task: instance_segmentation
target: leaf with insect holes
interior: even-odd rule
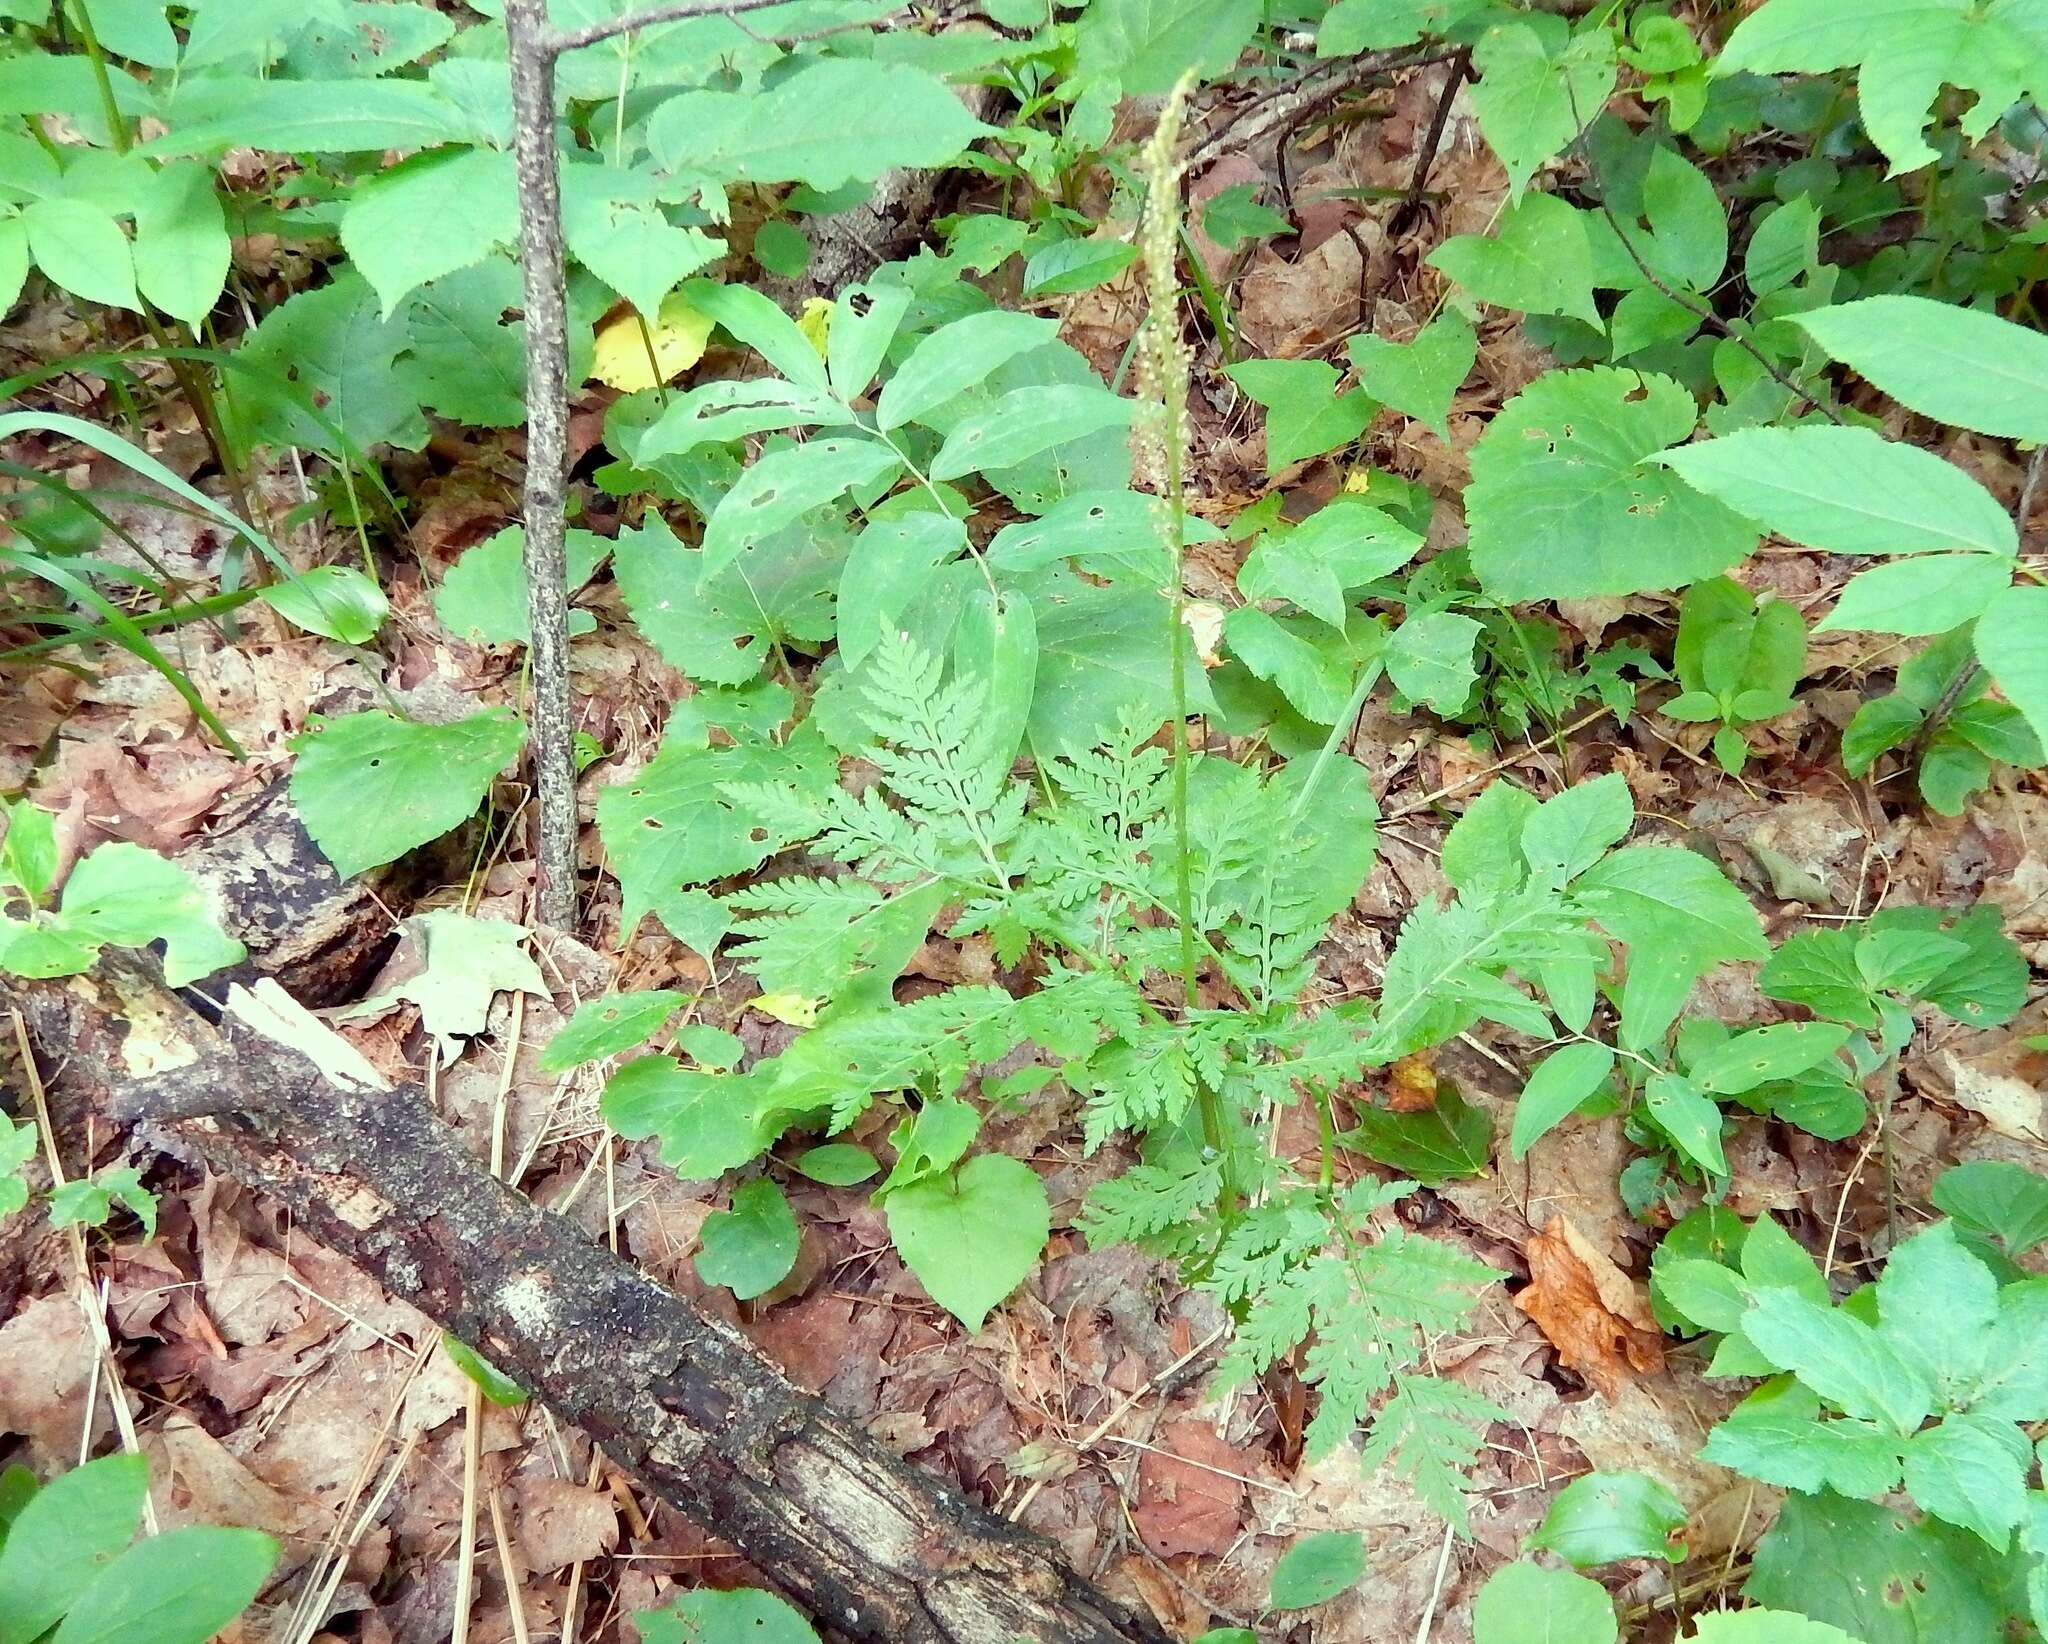
[[[686,996],[673,990],[657,989],[608,995],[585,1001],[545,1046],[538,1065],[540,1073],[552,1075],[620,1053],[650,1039],[686,1001]]]
[[[1754,547],[1758,533],[1736,513],[1645,461],[1692,434],[1698,412],[1691,392],[1669,378],[1604,367],[1548,372],[1501,408],[1474,449],[1466,498],[1473,567],[1488,594],[1509,601],[1621,594],[1678,587],[1731,566]]]
[[[1773,1080],[1789,1079],[1829,1060],[1848,1041],[1849,1028],[1834,1023],[1781,1023],[1739,1033],[1714,1048],[1690,1066],[1689,1077],[1704,1090],[1717,1095],[1741,1094]]]
[[[290,779],[289,793],[310,835],[344,879],[389,862],[459,825],[474,813],[495,778],[519,755],[525,727],[507,710],[497,707],[444,726],[403,720],[383,710],[367,710],[331,719],[316,715],[288,746],[297,757]]]
[[[698,570],[700,584],[732,566],[746,548],[790,526],[811,509],[835,500],[850,489],[874,485],[896,472],[902,464],[897,452],[874,440],[828,434],[770,451],[751,464],[715,507],[706,525]]]

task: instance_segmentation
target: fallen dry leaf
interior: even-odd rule
[[[1553,1343],[1563,1364],[1583,1374],[1606,1398],[1618,1398],[1633,1373],[1654,1373],[1665,1368],[1660,1334],[1642,1288],[1579,1232],[1568,1217],[1557,1216],[1524,1247],[1532,1282],[1512,1298]]]
[[[1438,1093],[1438,1081],[1432,1054],[1426,1049],[1400,1058],[1389,1068],[1386,1105],[1389,1111],[1403,1113],[1427,1111],[1435,1106]]]
[[[1221,1555],[1239,1535],[1244,1487],[1236,1476],[1245,1473],[1245,1459],[1202,1420],[1186,1419],[1162,1427],[1158,1447],[1145,1453],[1138,1475],[1139,1502],[1133,1515],[1140,1536],[1155,1554],[1165,1558],[1182,1554]]]

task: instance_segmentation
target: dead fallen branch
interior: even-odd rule
[[[746,1341],[493,1177],[411,1087],[390,1088],[346,1045],[270,983],[234,990],[218,1027],[138,970],[111,969],[101,976],[17,985],[16,996],[57,1099],[144,1124],[162,1145],[278,1198],[299,1226],[488,1356],[674,1507],[733,1544],[825,1625],[849,1637],[912,1644],[1163,1644],[1164,1635],[1071,1572],[1048,1544],[990,1515],[904,1462],[823,1403],[798,1391]]]

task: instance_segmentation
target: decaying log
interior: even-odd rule
[[[270,984],[234,989],[218,1026],[138,969],[111,964],[94,976],[12,985],[57,1100],[153,1121],[165,1145],[284,1202],[297,1225],[493,1360],[674,1507],[733,1544],[832,1632],[901,1644],[1163,1644],[1164,1635],[1074,1574],[1049,1544],[994,1517],[897,1457],[854,1423],[796,1388],[748,1342],[490,1175],[412,1087],[385,1088],[370,1067],[302,1010],[292,1044],[310,1044],[329,1072],[248,1022],[290,1023],[294,1006]]]

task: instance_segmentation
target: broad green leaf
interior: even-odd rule
[[[441,1341],[444,1353],[463,1375],[476,1386],[488,1402],[503,1407],[514,1407],[527,1402],[529,1396],[525,1389],[502,1372],[486,1358],[451,1333],[444,1332]]]
[[[30,255],[25,230],[18,215],[0,218],[0,311],[11,310],[18,301],[30,267]]]
[[[1552,1551],[1579,1569],[1632,1557],[1653,1558],[1682,1563],[1686,1550],[1679,1536],[1688,1517],[1683,1506],[1661,1481],[1639,1472],[1594,1472],[1572,1481],[1554,1497],[1541,1525],[1525,1544],[1530,1548]]]
[[[1612,1599],[1598,1583],[1573,1571],[1552,1569],[1519,1559],[1496,1570],[1482,1588],[1472,1606],[1473,1644],[1614,1644],[1620,1635]]]
[[[222,930],[211,892],[183,866],[127,841],[99,845],[78,864],[65,884],[55,930],[63,938],[96,948],[103,944],[137,948],[159,940],[165,943],[163,966],[166,981],[173,987],[183,986],[245,958],[245,947]]]
[[[839,397],[850,402],[863,394],[874,379],[908,311],[913,295],[908,285],[877,283],[849,286],[835,298],[827,333],[828,378]]]
[[[1881,295],[1790,316],[1831,356],[1846,363],[1899,403],[1934,420],[1990,434],[2033,441],[2048,440],[2048,336],[1982,311],[1912,295]]]
[[[74,198],[50,197],[31,200],[21,211],[20,219],[34,263],[50,281],[84,300],[139,312],[130,243],[115,217],[102,207]]]
[[[418,286],[474,264],[518,238],[518,207],[512,155],[490,149],[444,148],[416,157],[359,184],[341,215],[339,231],[344,251],[378,294],[385,318],[395,312],[402,299]]]
[[[2006,1284],[1999,1292],[1998,1318],[1982,1348],[1983,1373],[1969,1395],[1971,1413],[1990,1419],[2033,1423],[2048,1419],[2048,1357],[2039,1348],[2048,1335],[2048,1279],[2030,1278]]]
[[[1125,96],[1144,96],[1169,92],[1182,74],[1193,70],[1199,81],[1217,78],[1231,69],[1261,23],[1262,9],[1257,0],[1098,0],[1085,11],[1076,32],[1077,70],[1085,79],[1115,82]]]
[[[1912,1436],[1905,1445],[1904,1485],[1917,1506],[1944,1521],[1970,1531],[2002,1553],[2010,1545],[2011,1533],[2027,1511],[2027,1477],[2032,1458],[2026,1439],[2013,1424],[1964,1415],[1954,1415]]]
[[[1644,1087],[1643,1104],[1649,1116],[1688,1160],[1719,1177],[1729,1173],[1722,1142],[1723,1116],[1718,1106],[1691,1081],[1669,1073],[1652,1074]]]
[[[50,1644],[204,1644],[248,1606],[270,1575],[279,1555],[276,1541],[253,1530],[195,1526],[171,1530],[138,1543],[102,1572],[73,1604]]]
[[[1493,10],[1493,0],[1336,0],[1322,19],[1317,35],[1318,58],[1350,56],[1369,50],[1389,49],[1415,43],[1425,35],[1460,37],[1473,18],[1488,18]]]
[[[647,172],[604,166],[567,166],[562,186],[565,245],[576,261],[616,291],[652,322],[679,282],[717,259],[725,244],[695,227],[679,227],[669,221],[658,204],[662,184]]]
[[[1900,1435],[1911,1434],[1932,1410],[1934,1394],[1925,1373],[1890,1348],[1875,1329],[1840,1309],[1827,1307],[1788,1289],[1759,1290],[1744,1321],[1744,1335],[1776,1367],[1796,1373],[1802,1382],[1852,1417],[1883,1422]]]
[[[1043,1185],[1027,1164],[1000,1154],[980,1154],[966,1161],[951,1177],[934,1176],[892,1193],[886,1203],[891,1238],[904,1261],[931,1297],[972,1331],[979,1331],[988,1314],[1036,1266],[1049,1230],[1049,1209]]]
[[[1334,628],[1345,628],[1349,618],[1347,592],[1391,574],[1410,562],[1423,545],[1422,537],[1356,497],[1339,495],[1292,529],[1265,533],[1242,564],[1237,580],[1239,591],[1249,600],[1285,598]],[[1155,537],[1157,521],[1148,521]]]
[[[2012,587],[1994,597],[1980,619],[1975,630],[1977,655],[2012,705],[2020,711],[2038,739],[2048,739],[2048,588],[2030,585]]]
[[[1697,413],[1691,393],[1669,378],[1609,368],[1549,372],[1502,407],[1473,451],[1466,503],[1473,566],[1487,592],[1507,601],[1607,595],[1677,587],[1724,570],[1754,547],[1757,533],[1738,515],[1644,461],[1691,436]]]
[[[1594,263],[1582,213],[1553,195],[1532,192],[1503,212],[1492,235],[1458,235],[1444,242],[1425,259],[1479,301],[1528,313],[1567,315],[1597,326],[1601,320],[1593,296]]]
[[[1426,703],[1440,713],[1454,714],[1465,708],[1478,677],[1473,655],[1484,630],[1477,620],[1455,612],[1437,611],[1410,616],[1389,637],[1383,653],[1384,666],[1395,688],[1410,700]]]
[[[1139,256],[1137,247],[1125,239],[1094,237],[1056,239],[1034,251],[1026,260],[1022,285],[1024,295],[1045,296],[1079,293],[1106,283],[1132,266]]]
[[[1997,1279],[1987,1267],[1958,1241],[1954,1223],[1943,1221],[1926,1228],[1895,1247],[1876,1286],[1880,1336],[1903,1357],[1915,1361],[1928,1376],[1945,1406],[1963,1404],[1984,1365],[1987,1343],[2000,1311]]]
[[[1811,425],[1794,428],[1755,428],[1667,452],[1657,458],[1693,485],[1781,537],[1837,553],[1888,554],[1963,548],[2010,557],[2017,549],[2016,533],[2009,515],[1985,489],[1960,469],[1923,450],[1861,428]]]
[[[1292,464],[1349,445],[1366,429],[1378,406],[1359,389],[1336,396],[1337,370],[1324,360],[1259,359],[1226,367],[1226,373],[1252,400],[1265,408],[1266,464],[1269,473],[1276,473]]]
[[[1064,443],[1128,426],[1135,410],[1135,402],[1120,398],[1098,384],[1060,384],[1017,388],[1001,396],[989,410],[972,413],[949,431],[928,469],[928,477],[939,482],[1009,468]]]
[[[1431,1107],[1416,1112],[1398,1113],[1369,1108],[1358,1113],[1355,1127],[1340,1138],[1346,1145],[1426,1186],[1437,1187],[1450,1180],[1483,1174],[1491,1157],[1491,1122],[1485,1110],[1464,1101],[1453,1088],[1444,1087]]]
[[[767,272],[789,279],[800,279],[808,268],[811,252],[810,242],[799,227],[780,219],[768,219],[757,226],[751,251],[754,260]]]
[[[2019,8],[1970,8],[1932,0],[1888,0],[1878,9],[1859,9],[1840,0],[1774,0],[1743,19],[1714,65],[1714,73],[1819,73],[1860,64],[1857,105],[1867,132],[1898,174],[1934,163],[1940,157],[1923,135],[1944,85],[1954,84],[1978,94],[1959,121],[1965,138],[1979,141],[2028,85],[2039,38],[2029,14]]]
[[[826,362],[808,336],[767,296],[749,286],[725,284],[703,278],[686,281],[676,299],[690,310],[709,319],[762,356],[786,381],[824,397],[831,396]]]
[[[896,428],[949,401],[984,378],[998,366],[1056,340],[1058,327],[1051,319],[994,308],[953,321],[924,336],[885,383],[877,402],[876,421],[884,431]]]
[[[306,631],[350,645],[366,645],[382,625],[390,607],[382,589],[361,570],[343,566],[318,566],[260,591],[261,599],[279,614]]]
[[[647,123],[647,142],[659,164],[682,179],[704,178],[707,185],[801,182],[828,192],[854,180],[871,181],[893,167],[940,167],[954,160],[969,143],[990,132],[939,79],[907,66],[846,57],[811,59],[767,88],[743,92],[687,91],[662,102]],[[849,140],[848,111],[861,110],[857,140]]]
[[[1835,1023],[1779,1023],[1734,1035],[1692,1064],[1688,1076],[1702,1088],[1716,1095],[1740,1094],[1774,1080],[1789,1079],[1829,1060],[1847,1041],[1850,1030]]]
[[[754,1589],[717,1590],[704,1587],[678,1597],[661,1610],[639,1612],[632,1618],[644,1644],[819,1644],[817,1633],[798,1611],[778,1596]]]
[[[418,450],[428,436],[417,393],[397,364],[413,336],[402,318],[382,319],[374,292],[361,276],[346,268],[326,285],[298,293],[275,308],[242,340],[236,355],[246,369],[235,373],[232,407],[239,439],[246,444],[292,445],[337,456],[343,455],[336,433],[360,448],[383,442]],[[303,396],[311,396],[322,417],[311,416]]]
[[[496,256],[442,277],[407,298],[402,315],[408,346],[398,374],[423,406],[451,419],[483,427],[512,427],[524,422],[525,375],[523,318],[507,323],[505,316],[521,312],[524,282],[508,257]],[[572,308],[570,381],[581,380],[591,369],[585,328]]]
[[[25,797],[8,804],[0,800],[0,809],[7,816],[7,831],[0,843],[0,874],[6,882],[21,889],[31,901],[39,901],[54,880],[59,860],[52,816]]]
[[[787,1276],[795,1262],[801,1241],[800,1230],[780,1188],[768,1178],[756,1178],[733,1189],[730,1209],[707,1216],[701,1231],[701,1247],[694,1261],[697,1274],[705,1283],[725,1286],[740,1300],[750,1300],[767,1292]]]
[[[1526,879],[1526,860],[1521,854],[1520,837],[1540,804],[1533,794],[1504,778],[1493,781],[1468,803],[1462,816],[1452,825],[1443,844],[1442,867],[1448,882],[1470,899],[1519,886]]]
[[[879,1173],[880,1167],[873,1155],[864,1148],[850,1143],[831,1143],[808,1149],[792,1161],[793,1168],[809,1179],[831,1186],[852,1186],[871,1179]]]
[[[1756,219],[1744,255],[1744,277],[1753,295],[1760,299],[1790,284],[1819,265],[1820,209],[1811,198],[1801,194]]]
[[[55,1479],[32,1497],[15,1518],[0,1549],[0,1644],[31,1644],[60,1619],[99,1574],[134,1537],[141,1518],[148,1482],[148,1466],[141,1455],[120,1454],[88,1462]]]
[[[487,645],[526,645],[530,635],[523,527],[512,524],[470,548],[451,566],[434,594],[434,610],[442,625],[456,638]],[[613,544],[589,531],[571,529],[566,532],[567,591],[572,594],[588,581]],[[596,620],[588,611],[572,608],[567,616],[570,635],[592,631]],[[624,533],[621,541],[631,540],[633,533]]]
[[[171,107],[171,132],[144,145],[142,152],[156,156],[215,155],[237,146],[293,153],[350,153],[391,149],[414,150],[470,138],[469,125],[458,108],[425,83],[393,79],[312,82],[226,76],[192,81],[180,87]]]
[[[1171,650],[1165,610],[1153,589],[1079,587],[1058,601],[1041,601],[1037,618],[1038,664],[1028,734],[1039,757],[1085,754],[1107,740],[1122,719],[1141,729],[1163,723],[1172,706]],[[1189,669],[1189,712],[1206,713],[1214,708],[1204,670]]]
[[[699,573],[700,581],[715,577],[734,563],[748,546],[794,524],[805,512],[836,499],[852,487],[873,485],[897,471],[902,461],[887,445],[861,438],[827,435],[772,450],[750,465],[715,508],[705,528]]]
[[[1238,184],[1220,190],[1201,204],[1199,217],[1202,233],[1227,251],[1247,240],[1265,239],[1292,232],[1290,218],[1257,200],[1258,188],[1251,184]]]
[[[1666,281],[1689,291],[1706,291],[1720,279],[1726,264],[1728,247],[1727,213],[1710,178],[1670,147],[1660,143],[1653,151],[1642,184],[1642,212],[1649,231],[1641,250],[1645,259]]]
[[[2009,1256],[2017,1258],[2048,1238],[2048,1178],[2017,1164],[1995,1160],[1975,1160],[1949,1168],[1935,1180],[1929,1195],[1935,1206],[1966,1227],[2001,1239]]]
[[[1559,1047],[1534,1068],[1516,1104],[1510,1139],[1511,1154],[1518,1160],[1524,1157],[1535,1142],[1571,1115],[1607,1081],[1615,1061],[1614,1052],[1605,1045],[1582,1040]]]
[[[1835,1626],[1789,1611],[1748,1610],[1740,1612],[1717,1612],[1696,1617],[1695,1630],[1685,1636],[1689,1644],[1863,1644]]]
[[[930,587],[933,571],[967,550],[967,527],[951,516],[926,508],[870,520],[855,539],[841,575],[838,602],[838,638],[841,658],[848,667],[856,667]]]
[[[1326,1603],[1358,1583],[1366,1572],[1366,1556],[1362,1537],[1355,1532],[1325,1531],[1303,1535],[1291,1545],[1274,1566],[1270,1580],[1269,1607],[1285,1611],[1307,1609]]]
[[[1771,997],[1804,1006],[1859,1027],[1874,1027],[1877,1020],[1870,989],[1858,965],[1856,941],[1847,930],[1801,931],[1787,938],[1771,955],[1758,974],[1758,986]]]
[[[443,726],[407,721],[382,710],[367,710],[331,719],[316,715],[288,746],[297,757],[290,778],[290,796],[310,835],[344,879],[382,865],[451,830],[472,816],[494,780],[519,756],[525,728],[508,710],[496,707]]]
[[[455,908],[438,908],[405,921],[423,963],[420,973],[348,1008],[344,1020],[380,1014],[405,1001],[418,1006],[422,1026],[436,1040],[445,1067],[459,1055],[462,1041],[487,1031],[491,1007],[498,992],[523,992],[545,999],[549,991],[544,977],[523,946],[529,934],[525,927],[505,920],[470,916]]]
[[[1375,400],[1424,422],[1440,439],[1449,440],[1447,416],[1452,400],[1476,362],[1478,339],[1469,321],[1455,309],[1445,309],[1404,345],[1372,334],[1352,336],[1347,348],[1364,390]]]
[[[2006,1644],[2026,1612],[2022,1573],[2013,1561],[1996,1558],[1976,1537],[1931,1519],[1918,1519],[1859,1501],[1826,1494],[1789,1496],[1757,1548],[1744,1593],[1750,1600],[1797,1612],[1836,1626],[1866,1644]]]
[[[543,1049],[538,1066],[540,1072],[550,1076],[618,1053],[649,1040],[686,1001],[686,996],[673,990],[658,989],[608,995],[585,1001]]]
[[[1943,633],[1976,619],[2012,582],[2012,562],[2008,557],[1969,553],[1917,556],[1875,566],[1850,578],[1833,609],[1816,625],[1816,632],[1855,630],[1915,636]]]
[[[1292,710],[1313,725],[1334,725],[1350,698],[1360,660],[1342,634],[1331,633],[1300,618],[1277,617],[1249,605],[1228,612],[1222,629],[1229,652],[1256,676],[1276,687]]]
[[[1507,170],[1511,199],[1519,198],[1529,178],[1546,162],[1570,146],[1580,131],[1601,113],[1616,84],[1617,71],[1612,34],[1601,26],[1572,31],[1563,19],[1539,13],[1522,13],[1493,24],[1478,37],[1471,61],[1481,77],[1468,93],[1481,131]]]
[[[1610,773],[1590,781],[1577,783],[1542,803],[1525,819],[1518,846],[1531,871],[1541,880],[1560,885],[1576,877],[1627,836],[1635,821],[1635,808],[1628,786],[1619,773]]]
[[[135,238],[131,249],[136,279],[141,294],[161,310],[197,329],[222,295],[231,258],[231,241],[210,168],[196,164],[173,163],[158,170],[135,206]],[[0,294],[7,289],[4,270],[0,270]]]
[[[690,1069],[663,1055],[646,1055],[625,1063],[607,1081],[599,1107],[607,1123],[629,1140],[658,1137],[662,1162],[686,1180],[715,1182],[724,1173],[750,1163],[768,1148],[793,1115],[770,1106],[764,1078],[759,1073],[725,1074]]]
[[[1700,1457],[1772,1486],[1812,1493],[1828,1490],[1860,1498],[1880,1495],[1898,1487],[1903,1440],[1876,1424],[1844,1418],[1824,1418],[1819,1396],[1790,1376],[1777,1376],[1742,1401],[1709,1435]],[[1712,1374],[1727,1374],[1718,1354]],[[1723,1345],[1724,1352],[1739,1340],[1731,1336]]]
[[[598,794],[597,826],[622,893],[621,934],[628,939],[647,912],[662,912],[665,898],[680,890],[752,870],[774,852],[814,829],[815,823],[794,817],[770,818],[727,792],[730,785],[782,785],[795,800],[812,801],[821,796],[833,777],[815,734],[780,746],[752,740],[714,749],[680,735],[672,727],[659,752],[638,774]]]
[[[1984,902],[1962,916],[1950,918],[1941,909],[1894,906],[1871,916],[1863,942],[1875,944],[1901,931],[1937,934],[1961,943],[1964,951],[1930,979],[1920,982],[1913,991],[1956,1020],[1977,1028],[1999,1026],[2017,1013],[2026,999],[2027,967],[2017,945],[2004,933],[1998,908]]]
[[[1616,850],[1593,865],[1573,883],[1573,894],[1604,927],[1641,956],[1667,945],[1679,949],[1696,974],[1716,963],[1741,959],[1764,960],[1770,952],[1754,907],[1709,859],[1678,846],[1638,845]]]
[[[1719,1262],[1700,1258],[1679,1257],[1653,1265],[1653,1296],[1680,1322],[1697,1329],[1721,1332],[1739,1331],[1749,1292],[1740,1277],[1729,1267]]]

